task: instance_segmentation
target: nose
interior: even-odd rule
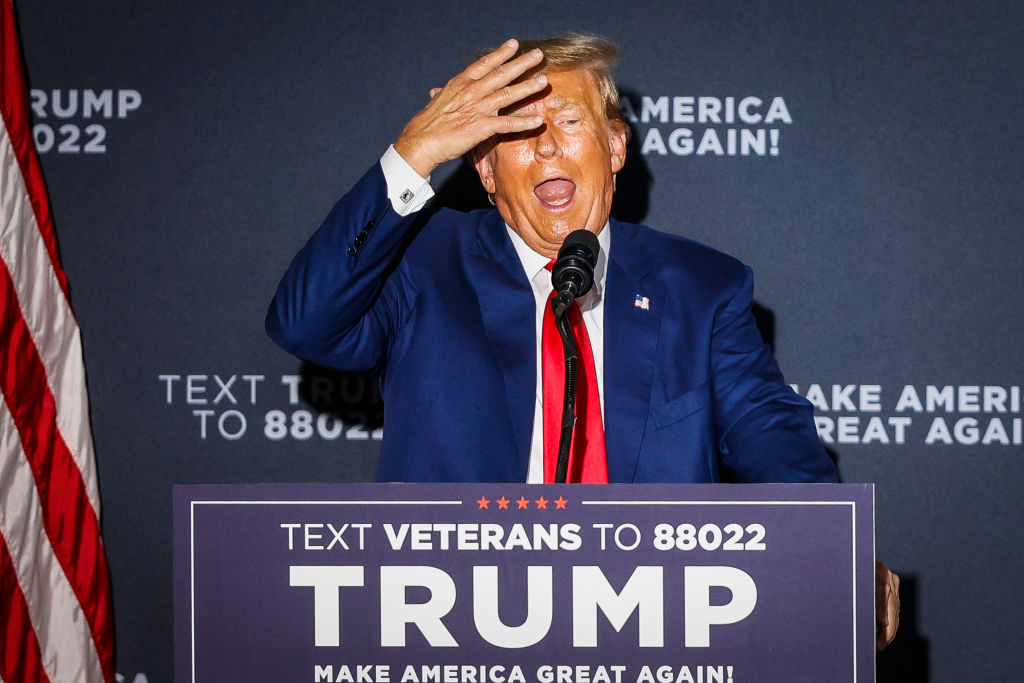
[[[559,143],[554,134],[554,128],[550,124],[546,123],[541,126],[535,138],[535,157],[539,160],[544,160],[557,157],[561,155],[561,148]]]

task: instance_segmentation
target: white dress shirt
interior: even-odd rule
[[[526,483],[543,483],[544,462],[543,445],[543,421],[542,333],[545,308],[552,289],[551,276],[546,266],[550,259],[533,251],[518,234],[506,224],[510,238],[533,290],[536,307],[536,375],[534,420]],[[603,369],[603,308],[607,269],[607,257],[611,244],[610,226],[607,222],[597,236],[600,250],[595,270],[593,287],[585,296],[578,300],[593,352],[603,421],[604,408]],[[387,185],[388,196],[395,211],[403,217],[421,209],[434,194],[428,179],[422,178],[390,145],[380,161]]]

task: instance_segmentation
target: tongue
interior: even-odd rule
[[[575,189],[575,184],[571,181],[563,179],[553,179],[542,183],[535,187],[534,194],[542,201],[549,203],[560,201],[572,195]]]

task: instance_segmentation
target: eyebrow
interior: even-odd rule
[[[584,107],[578,101],[559,96],[552,96],[545,99],[545,104],[546,108],[562,111],[578,112],[583,111]],[[532,105],[532,103],[526,103],[509,110],[510,113],[517,113],[523,111]]]
[[[546,106],[556,109],[566,110],[578,110],[582,108],[579,102],[562,97],[556,96],[548,99]]]

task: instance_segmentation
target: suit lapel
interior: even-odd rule
[[[469,258],[468,271],[478,297],[483,326],[503,375],[511,424],[520,461],[516,463],[525,481],[531,442],[536,390],[536,328],[533,291],[499,214],[492,210],[481,219],[477,231],[479,252]]]
[[[610,482],[633,482],[649,413],[657,345],[665,303],[664,283],[648,273],[643,244],[637,244],[633,230],[612,220],[613,230],[607,278],[604,317],[604,354],[605,430]],[[637,305],[637,295],[648,298],[647,309]]]

